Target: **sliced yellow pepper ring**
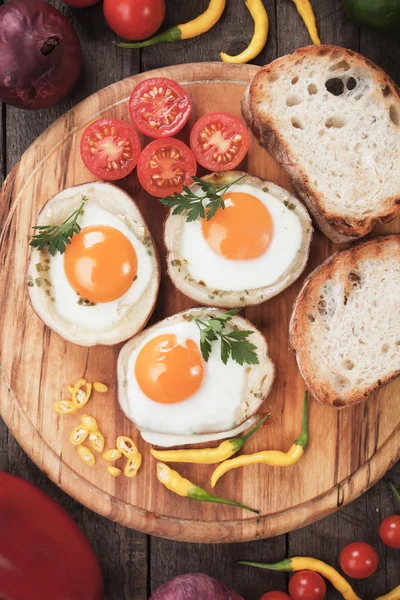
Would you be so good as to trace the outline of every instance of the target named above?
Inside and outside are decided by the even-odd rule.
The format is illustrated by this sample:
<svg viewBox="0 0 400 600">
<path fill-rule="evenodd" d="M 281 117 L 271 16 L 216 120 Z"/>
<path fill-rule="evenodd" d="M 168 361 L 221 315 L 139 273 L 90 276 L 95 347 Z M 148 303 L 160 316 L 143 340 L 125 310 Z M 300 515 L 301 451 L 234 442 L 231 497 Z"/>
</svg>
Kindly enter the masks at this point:
<svg viewBox="0 0 400 600">
<path fill-rule="evenodd" d="M 103 451 L 104 447 L 104 436 L 99 432 L 101 431 L 90 432 L 89 439 L 90 441 L 93 449 L 99 453 Z"/>
<path fill-rule="evenodd" d="M 76 427 L 72 432 L 70 438 L 70 443 L 73 445 L 78 446 L 84 442 L 87 438 L 89 434 L 89 431 L 85 425 L 81 423 L 81 424 Z"/>
<path fill-rule="evenodd" d="M 117 477 L 121 475 L 122 473 L 121 469 L 112 466 L 108 466 L 107 469 L 108 473 L 114 477 Z"/>
<path fill-rule="evenodd" d="M 103 455 L 103 459 L 110 462 L 113 462 L 121 458 L 122 454 L 118 449 L 110 449 L 106 451 L 105 451 Z"/>
<path fill-rule="evenodd" d="M 91 395 L 92 385 L 91 383 L 85 383 L 86 391 L 83 390 L 82 387 L 74 387 L 72 393 L 72 400 L 77 409 L 79 409 L 86 405 L 89 400 Z M 80 381 L 85 381 L 84 379 Z"/>
<path fill-rule="evenodd" d="M 99 431 L 98 425 L 96 419 L 92 416 L 87 414 L 83 414 L 81 418 L 83 423 L 87 428 L 90 432 L 95 432 Z"/>
<path fill-rule="evenodd" d="M 135 477 L 142 463 L 142 458 L 141 454 L 137 451 L 132 457 L 127 460 L 126 465 L 124 470 L 124 474 L 125 476 L 130 478 Z"/>
<path fill-rule="evenodd" d="M 126 436 L 118 436 L 116 445 L 118 450 L 127 458 L 132 458 L 138 451 L 136 446 L 132 439 Z"/>
<path fill-rule="evenodd" d="M 64 400 L 56 401 L 53 405 L 53 407 L 56 412 L 63 415 L 66 414 L 71 414 L 75 413 L 78 409 L 74 406 L 73 402 L 67 399 L 62 399 Z"/>
<path fill-rule="evenodd" d="M 95 457 L 91 451 L 91 450 L 82 445 L 81 445 L 77 447 L 78 454 L 81 459 L 86 465 L 91 466 L 95 465 Z"/>
<path fill-rule="evenodd" d="M 104 393 L 108 391 L 108 386 L 100 382 L 94 382 L 93 385 L 93 387 L 95 391 L 100 393 Z"/>
</svg>

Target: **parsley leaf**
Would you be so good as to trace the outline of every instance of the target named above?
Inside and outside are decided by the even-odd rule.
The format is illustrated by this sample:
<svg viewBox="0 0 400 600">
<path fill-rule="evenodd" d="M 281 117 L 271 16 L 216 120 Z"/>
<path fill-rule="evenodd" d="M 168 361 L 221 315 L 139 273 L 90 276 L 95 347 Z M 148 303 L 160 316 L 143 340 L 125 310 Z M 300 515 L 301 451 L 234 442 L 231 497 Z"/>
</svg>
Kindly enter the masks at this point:
<svg viewBox="0 0 400 600">
<path fill-rule="evenodd" d="M 200 331 L 200 348 L 204 359 L 207 363 L 211 352 L 212 342 L 221 339 L 221 359 L 223 364 L 227 364 L 229 358 L 241 365 L 245 363 L 250 364 L 259 364 L 255 345 L 248 341 L 248 337 L 253 333 L 251 330 L 236 330 L 231 328 L 227 325 L 234 315 L 238 314 L 239 310 L 234 309 L 211 318 L 198 318 L 191 314 L 192 319 L 197 325 Z"/>
<path fill-rule="evenodd" d="M 81 228 L 77 221 L 86 200 L 83 196 L 81 205 L 60 225 L 43 225 L 35 226 L 32 228 L 38 232 L 30 239 L 30 245 L 36 248 L 40 251 L 48 246 L 51 256 L 55 256 L 56 252 L 64 253 L 66 249 L 66 245 L 71 243 L 72 236 L 80 232 Z"/>
<path fill-rule="evenodd" d="M 184 186 L 181 193 L 176 192 L 171 196 L 160 198 L 160 201 L 163 205 L 174 209 L 172 214 L 178 215 L 186 211 L 186 222 L 196 221 L 199 218 L 205 218 L 209 220 L 216 214 L 217 210 L 225 208 L 223 196 L 230 187 L 245 177 L 244 175 L 228 184 L 222 184 L 216 185 L 203 179 L 193 176 L 193 180 L 203 193 L 203 195 L 197 194 L 188 186 Z"/>
</svg>

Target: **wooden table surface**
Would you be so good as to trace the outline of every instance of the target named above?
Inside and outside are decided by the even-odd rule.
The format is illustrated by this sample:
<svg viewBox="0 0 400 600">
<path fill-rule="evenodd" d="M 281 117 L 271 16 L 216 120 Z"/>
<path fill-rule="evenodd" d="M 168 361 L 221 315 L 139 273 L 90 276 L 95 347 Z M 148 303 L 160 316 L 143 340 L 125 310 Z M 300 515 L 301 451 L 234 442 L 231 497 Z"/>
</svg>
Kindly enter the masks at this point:
<svg viewBox="0 0 400 600">
<path fill-rule="evenodd" d="M 357 593 L 365 600 L 372 600 L 400 584 L 399 551 L 387 549 L 380 543 L 377 533 L 380 520 L 396 511 L 394 500 L 384 480 L 351 505 L 320 522 L 290 534 L 271 539 L 242 544 L 206 546 L 172 542 L 134 532 L 96 515 L 67 496 L 47 479 L 24 454 L 0 419 L 0 469 L 20 476 L 37 485 L 65 508 L 87 535 L 100 560 L 106 580 L 106 600 L 146 600 L 161 583 L 180 573 L 200 571 L 219 578 L 236 589 L 247 600 L 257 600 L 266 590 L 286 589 L 288 574 L 268 573 L 237 566 L 235 561 L 244 559 L 273 562 L 289 555 L 312 555 L 338 567 L 340 548 L 352 541 L 361 540 L 373 544 L 380 556 L 380 566 L 375 576 L 356 584 Z M 111 41 L 116 38 L 104 22 L 101 5 L 86 9 L 70 9 L 59 0 L 51 0 L 72 22 L 81 38 L 84 57 L 81 77 L 70 97 L 54 108 L 33 113 L 2 105 L 0 128 L 0 183 L 24 151 L 45 128 L 64 112 L 95 91 L 130 75 L 162 66 L 190 62 L 219 60 L 219 49 L 234 54 L 246 47 L 252 33 L 252 22 L 242 0 L 228 0 L 225 14 L 211 32 L 199 38 L 179 43 L 132 51 L 113 47 Z M 324 43 L 340 45 L 361 52 L 385 69 L 400 84 L 400 37 L 382 35 L 359 28 L 346 17 L 339 0 L 313 0 L 321 38 Z M 270 19 L 270 32 L 267 46 L 255 62 L 261 65 L 309 43 L 308 36 L 291 0 L 264 0 Z M 166 0 L 167 7 L 166 26 L 183 22 L 194 17 L 207 6 L 209 0 Z M 387 476 L 400 487 L 400 469 L 395 467 Z M 327 598 L 331 600 L 342 597 L 329 586 Z"/>
</svg>

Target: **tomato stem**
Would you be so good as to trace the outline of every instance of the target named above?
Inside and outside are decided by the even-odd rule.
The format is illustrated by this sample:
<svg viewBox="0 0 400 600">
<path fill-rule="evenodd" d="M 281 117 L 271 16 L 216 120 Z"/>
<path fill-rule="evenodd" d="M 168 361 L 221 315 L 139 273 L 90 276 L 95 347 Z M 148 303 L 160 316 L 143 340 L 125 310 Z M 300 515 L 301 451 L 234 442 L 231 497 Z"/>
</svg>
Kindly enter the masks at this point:
<svg viewBox="0 0 400 600">
<path fill-rule="evenodd" d="M 123 48 L 130 48 L 132 49 L 145 47 L 157 44 L 163 42 L 173 42 L 180 41 L 182 33 L 179 27 L 175 26 L 155 36 L 143 41 L 139 42 L 113 42 L 114 45 Z"/>
<path fill-rule="evenodd" d="M 396 501 L 400 506 L 400 494 L 399 492 L 393 484 L 393 483 L 389 481 L 389 485 L 394 495 Z"/>
</svg>

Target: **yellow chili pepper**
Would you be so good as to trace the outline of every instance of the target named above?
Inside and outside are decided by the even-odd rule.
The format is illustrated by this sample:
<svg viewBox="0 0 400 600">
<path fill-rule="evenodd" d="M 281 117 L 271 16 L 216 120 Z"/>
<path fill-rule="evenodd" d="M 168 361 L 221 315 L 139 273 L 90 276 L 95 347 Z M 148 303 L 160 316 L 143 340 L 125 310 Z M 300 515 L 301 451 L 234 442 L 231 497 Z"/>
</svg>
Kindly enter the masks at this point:
<svg viewBox="0 0 400 600">
<path fill-rule="evenodd" d="M 247 7 L 254 21 L 254 33 L 251 41 L 248 47 L 242 52 L 236 56 L 232 56 L 222 52 L 220 54 L 222 61 L 232 63 L 246 63 L 258 56 L 265 46 L 267 41 L 269 26 L 269 19 L 262 0 L 244 0 Z"/>
<path fill-rule="evenodd" d="M 303 425 L 301 434 L 295 441 L 287 453 L 279 451 L 263 451 L 249 455 L 242 455 L 226 461 L 219 465 L 214 471 L 211 478 L 211 486 L 214 488 L 218 480 L 227 472 L 233 469 L 254 464 L 265 464 L 273 466 L 289 466 L 294 464 L 301 458 L 308 443 L 308 392 L 306 391 L 304 396 L 303 417 Z"/>
<path fill-rule="evenodd" d="M 239 564 L 247 565 L 269 570 L 286 571 L 290 572 L 294 571 L 309 570 L 317 572 L 329 580 L 334 587 L 340 592 L 345 600 L 361 600 L 356 594 L 350 585 L 334 568 L 323 562 L 317 559 L 306 557 L 296 557 L 292 558 L 288 558 L 280 562 L 273 564 L 269 564 L 245 561 L 240 561 Z"/>
<path fill-rule="evenodd" d="M 126 436 L 118 436 L 116 445 L 118 450 L 122 453 L 125 457 L 130 458 L 138 452 L 138 450 L 132 439 Z"/>
<path fill-rule="evenodd" d="M 112 466 L 108 466 L 107 469 L 108 473 L 114 477 L 117 477 L 121 475 L 122 473 L 122 471 L 118 468 Z"/>
<path fill-rule="evenodd" d="M 310 0 L 293 0 L 294 3 L 307 28 L 311 39 L 314 44 L 317 45 L 321 44 L 321 42 L 318 33 L 315 16 Z"/>
<path fill-rule="evenodd" d="M 118 449 L 110 449 L 103 453 L 103 459 L 107 461 L 113 462 L 121 458 L 122 454 Z"/>
<path fill-rule="evenodd" d="M 90 432 L 89 439 L 90 441 L 93 449 L 99 453 L 103 451 L 105 442 L 104 440 L 104 436 L 99 432 L 101 431 Z"/>
<path fill-rule="evenodd" d="M 158 460 L 165 462 L 191 463 L 200 464 L 214 464 L 219 463 L 229 458 L 242 449 L 247 441 L 265 422 L 270 417 L 267 415 L 244 436 L 223 441 L 217 448 L 187 449 L 160 451 L 151 448 L 151 454 Z"/>
<path fill-rule="evenodd" d="M 65 400 L 56 401 L 53 405 L 54 410 L 58 413 L 63 415 L 66 414 L 74 414 L 77 410 L 72 401 L 71 401 L 67 399 L 63 399 Z"/>
<path fill-rule="evenodd" d="M 376 599 L 379 600 L 400 600 L 400 585 L 385 595 L 378 598 Z"/>
<path fill-rule="evenodd" d="M 82 422 L 87 428 L 90 432 L 96 432 L 99 430 L 98 425 L 96 419 L 92 416 L 87 414 L 83 414 L 81 418 Z"/>
<path fill-rule="evenodd" d="M 186 23 L 175 26 L 159 34 L 144 41 L 131 43 L 129 42 L 112 42 L 117 46 L 124 48 L 140 48 L 153 45 L 162 42 L 174 42 L 196 37 L 210 30 L 219 20 L 225 8 L 226 0 L 210 0 L 208 9 L 196 18 Z"/>
<path fill-rule="evenodd" d="M 108 391 L 108 386 L 100 382 L 94 382 L 93 385 L 93 387 L 95 391 L 100 393 L 104 393 Z"/>
<path fill-rule="evenodd" d="M 72 394 L 72 401 L 76 408 L 79 409 L 86 405 L 91 395 L 92 385 L 91 383 L 87 383 L 85 379 L 80 379 L 75 385 L 72 389 L 71 396 Z M 86 392 L 81 388 L 84 386 L 86 387 Z"/>
<path fill-rule="evenodd" d="M 235 506 L 259 514 L 259 511 L 248 507 L 239 503 L 212 495 L 205 490 L 197 486 L 188 480 L 184 478 L 177 472 L 171 469 L 165 464 L 159 462 L 157 465 L 157 478 L 165 487 L 174 493 L 183 497 L 188 497 L 194 500 L 224 504 Z"/>
<path fill-rule="evenodd" d="M 142 457 L 141 455 L 138 451 L 137 453 L 133 453 L 131 457 L 127 460 L 126 465 L 124 471 L 124 475 L 127 477 L 131 478 L 135 477 L 142 463 Z"/>
<path fill-rule="evenodd" d="M 86 465 L 91 466 L 95 465 L 95 458 L 93 454 L 90 449 L 89 449 L 84 446 L 81 445 L 77 447 L 78 454 L 81 459 Z"/>
<path fill-rule="evenodd" d="M 87 438 L 89 434 L 89 431 L 87 427 L 82 423 L 76 427 L 72 432 L 70 438 L 70 443 L 73 445 L 78 446 L 82 444 Z"/>
</svg>

